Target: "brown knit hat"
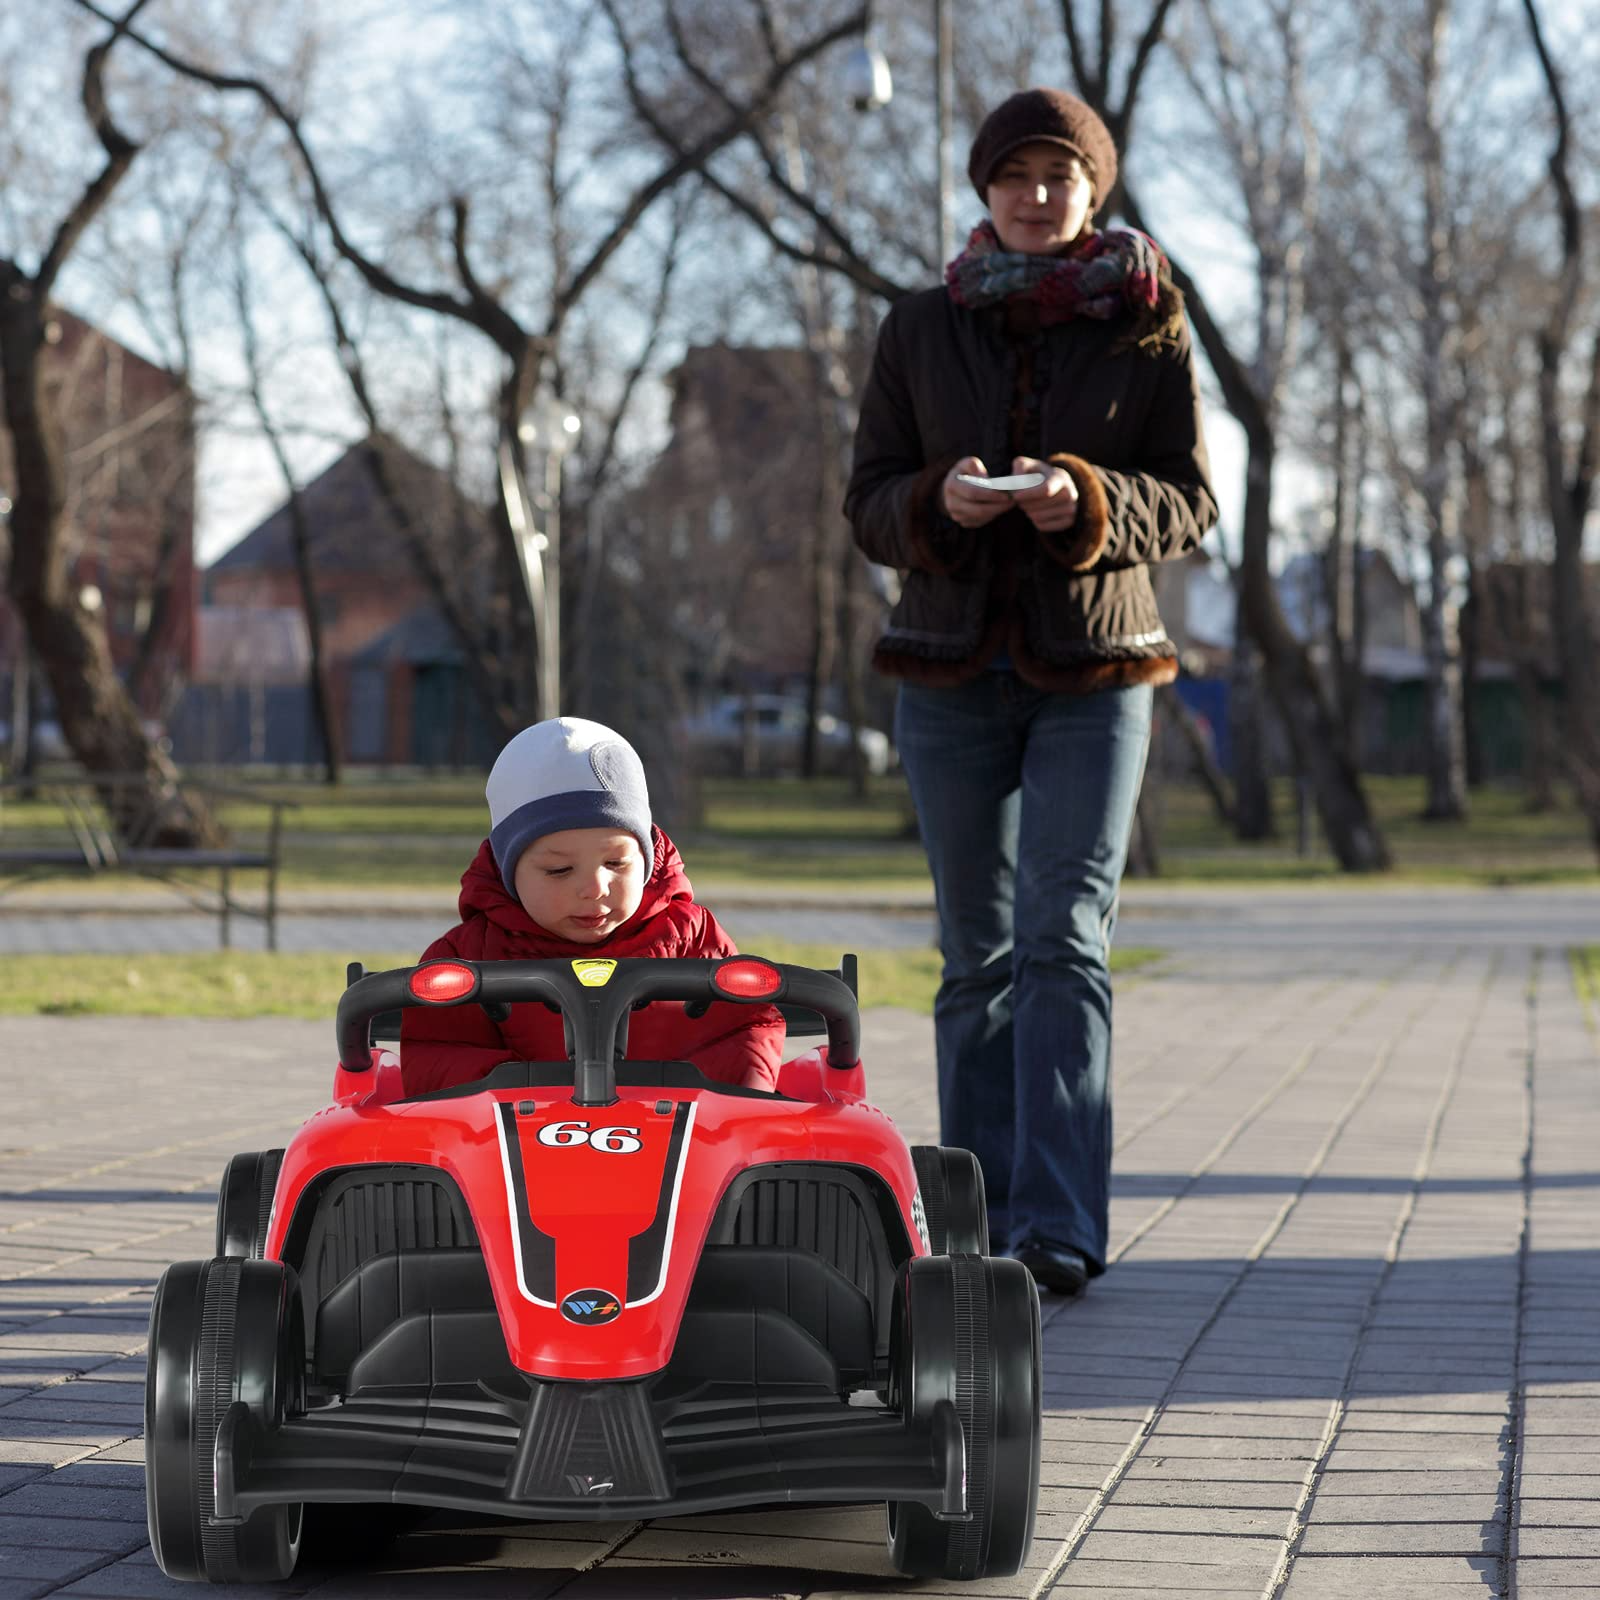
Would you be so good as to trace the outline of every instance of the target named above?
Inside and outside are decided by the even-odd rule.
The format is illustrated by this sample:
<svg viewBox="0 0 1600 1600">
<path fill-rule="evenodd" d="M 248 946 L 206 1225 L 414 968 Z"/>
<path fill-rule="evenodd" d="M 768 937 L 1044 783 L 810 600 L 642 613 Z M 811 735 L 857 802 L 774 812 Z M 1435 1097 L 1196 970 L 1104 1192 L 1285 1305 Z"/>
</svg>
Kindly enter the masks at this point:
<svg viewBox="0 0 1600 1600">
<path fill-rule="evenodd" d="M 980 198 L 987 204 L 987 188 L 1003 157 L 1022 145 L 1040 141 L 1062 145 L 1081 157 L 1092 187 L 1095 207 L 1102 205 L 1115 186 L 1118 166 L 1115 144 L 1104 122 L 1088 104 L 1063 90 L 1036 88 L 1015 93 L 987 115 L 972 145 L 967 172 Z"/>
</svg>

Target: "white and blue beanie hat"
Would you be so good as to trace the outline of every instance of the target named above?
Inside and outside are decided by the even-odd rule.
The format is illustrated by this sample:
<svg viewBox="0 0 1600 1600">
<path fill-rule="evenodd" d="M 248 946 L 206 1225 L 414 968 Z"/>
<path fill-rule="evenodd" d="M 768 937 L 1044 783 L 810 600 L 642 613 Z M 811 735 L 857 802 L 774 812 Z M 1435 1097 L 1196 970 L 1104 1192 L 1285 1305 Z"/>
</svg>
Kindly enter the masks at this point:
<svg viewBox="0 0 1600 1600">
<path fill-rule="evenodd" d="M 540 722 L 521 731 L 504 746 L 488 777 L 486 788 L 491 820 L 490 843 L 504 885 L 512 887 L 517 863 L 524 850 L 543 835 L 568 829 L 606 827 L 633 834 L 639 841 L 648 880 L 654 853 L 648 791 L 642 763 L 633 748 L 615 731 L 593 721 L 564 717 Z"/>
</svg>

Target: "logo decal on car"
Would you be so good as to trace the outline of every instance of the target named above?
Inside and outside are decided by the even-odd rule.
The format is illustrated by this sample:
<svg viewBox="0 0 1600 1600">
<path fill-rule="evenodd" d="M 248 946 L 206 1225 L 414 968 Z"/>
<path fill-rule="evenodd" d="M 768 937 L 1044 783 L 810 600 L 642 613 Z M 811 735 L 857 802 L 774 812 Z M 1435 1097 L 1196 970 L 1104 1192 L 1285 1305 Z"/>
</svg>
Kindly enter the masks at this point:
<svg viewBox="0 0 1600 1600">
<path fill-rule="evenodd" d="M 573 959 L 571 966 L 580 983 L 586 987 L 601 987 L 609 982 L 617 965 L 616 960 L 604 958 Z"/>
<path fill-rule="evenodd" d="M 931 1242 L 926 1218 L 926 1214 L 919 1186 L 913 1193 L 912 1218 L 925 1252 L 931 1250 Z"/>
<path fill-rule="evenodd" d="M 598 1326 L 614 1320 L 622 1309 L 621 1303 L 616 1296 L 598 1289 L 583 1289 L 563 1298 L 560 1304 L 561 1314 L 570 1321 L 583 1326 Z"/>
</svg>

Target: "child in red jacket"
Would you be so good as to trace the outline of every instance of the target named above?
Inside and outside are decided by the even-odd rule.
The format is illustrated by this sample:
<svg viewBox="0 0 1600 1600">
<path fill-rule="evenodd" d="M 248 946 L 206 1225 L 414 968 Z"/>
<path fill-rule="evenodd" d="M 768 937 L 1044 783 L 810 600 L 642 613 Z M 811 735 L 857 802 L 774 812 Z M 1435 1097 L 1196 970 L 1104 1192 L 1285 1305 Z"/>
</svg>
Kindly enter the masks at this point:
<svg viewBox="0 0 1600 1600">
<path fill-rule="evenodd" d="M 505 745 L 486 782 L 492 829 L 462 879 L 459 924 L 428 947 L 422 959 L 453 957 L 482 960 L 571 958 L 585 956 L 725 957 L 738 952 L 709 910 L 695 903 L 680 855 L 668 837 L 652 824 L 643 767 L 631 746 L 612 730 L 591 721 L 561 717 L 526 728 Z M 507 1021 L 496 1024 L 477 1006 L 405 1009 L 402 1026 L 401 1071 L 406 1095 L 477 1080 L 505 1060 L 564 1060 L 562 1020 L 539 1002 L 514 1005 Z M 634 1059 L 691 1061 L 713 1080 L 766 1089 L 775 1087 L 785 1028 L 776 1009 L 719 1002 L 694 1019 L 676 1002 L 655 1002 L 634 1015 L 630 1022 L 628 1055 Z"/>
</svg>

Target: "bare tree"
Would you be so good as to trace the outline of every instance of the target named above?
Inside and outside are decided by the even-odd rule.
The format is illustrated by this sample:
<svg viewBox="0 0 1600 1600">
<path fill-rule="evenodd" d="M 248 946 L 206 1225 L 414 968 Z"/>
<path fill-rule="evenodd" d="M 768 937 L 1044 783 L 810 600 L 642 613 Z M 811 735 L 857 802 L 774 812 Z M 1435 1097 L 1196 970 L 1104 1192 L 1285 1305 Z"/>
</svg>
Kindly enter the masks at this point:
<svg viewBox="0 0 1600 1600">
<path fill-rule="evenodd" d="M 125 34 L 177 74 L 220 93 L 249 95 L 267 110 L 285 134 L 308 187 L 310 199 L 337 255 L 352 266 L 372 291 L 386 299 L 460 322 L 488 338 L 503 358 L 503 372 L 495 409 L 497 455 L 510 465 L 519 482 L 527 482 L 528 453 L 521 426 L 571 315 L 655 202 L 689 174 L 700 171 L 720 149 L 737 138 L 772 106 L 790 77 L 837 42 L 861 32 L 866 16 L 858 9 L 813 34 L 770 63 L 741 100 L 731 100 L 692 134 L 687 144 L 629 190 L 601 236 L 549 289 L 539 325 L 530 326 L 475 266 L 471 230 L 472 205 L 468 195 L 458 193 L 448 202 L 449 227 L 440 243 L 455 272 L 455 285 L 437 289 L 404 278 L 356 245 L 305 136 L 300 115 L 261 77 L 209 69 L 129 26 Z M 510 510 L 502 519 L 504 588 L 519 599 L 519 626 L 508 631 L 535 638 L 543 619 L 536 614 L 527 589 L 512 576 L 521 573 L 528 555 Z M 525 668 L 517 702 L 524 710 L 538 700 L 538 651 L 521 655 Z M 97 0 L 76 0 L 81 8 L 105 19 Z"/>
<path fill-rule="evenodd" d="M 1600 665 L 1596 664 L 1594 627 L 1585 586 L 1583 536 L 1600 458 L 1600 328 L 1595 331 L 1575 429 L 1570 429 L 1563 404 L 1562 369 L 1571 343 L 1585 267 L 1583 216 L 1571 174 L 1573 132 L 1561 72 L 1548 50 L 1535 0 L 1524 0 L 1524 8 L 1549 97 L 1556 138 L 1547 162 L 1560 223 L 1561 267 L 1545 324 L 1539 335 L 1539 396 L 1546 497 L 1555 539 L 1553 582 L 1557 645 L 1564 683 L 1568 762 L 1594 845 L 1600 852 Z M 1568 431 L 1575 434 L 1575 450 L 1567 448 Z"/>
<path fill-rule="evenodd" d="M 1317 152 L 1305 105 L 1305 16 L 1293 0 L 1266 0 L 1253 33 L 1248 57 L 1214 5 L 1202 9 L 1212 69 L 1208 110 L 1232 154 L 1256 252 L 1257 310 L 1253 357 L 1240 357 L 1190 275 L 1174 261 L 1174 277 L 1185 294 L 1191 319 L 1221 386 L 1225 403 L 1244 429 L 1248 450 L 1241 556 L 1241 611 L 1250 636 L 1262 653 L 1266 683 L 1290 742 L 1297 770 L 1308 778 L 1329 843 L 1342 867 L 1350 871 L 1384 870 L 1390 860 L 1323 680 L 1284 616 L 1271 576 L 1272 498 L 1283 388 L 1294 358 L 1302 315 L 1307 227 L 1317 196 Z M 1087 99 L 1101 90 L 1106 72 L 1089 64 L 1075 42 L 1072 58 Z M 1145 228 L 1143 213 L 1125 176 L 1122 209 L 1135 226 Z M 1261 51 L 1270 42 L 1278 72 L 1275 80 L 1262 68 Z"/>
<path fill-rule="evenodd" d="M 309 646 L 308 691 L 314 723 L 323 753 L 325 782 L 337 786 L 342 768 L 338 727 L 333 712 L 323 634 L 322 615 L 313 563 L 312 534 L 300 486 L 279 425 L 267 399 L 267 375 L 254 301 L 255 295 L 237 204 L 232 232 L 234 250 L 233 277 L 234 300 L 243 347 L 248 398 L 285 487 L 294 565 Z"/>
<path fill-rule="evenodd" d="M 114 669 L 103 619 L 87 609 L 72 588 L 63 537 L 65 488 L 58 425 L 45 400 L 41 364 L 51 312 L 51 297 L 63 267 L 132 166 L 139 149 L 113 119 L 106 95 L 106 64 L 113 49 L 127 36 L 147 0 L 137 0 L 117 17 L 101 16 L 111 31 L 85 55 L 82 85 L 82 107 L 103 151 L 103 162 L 59 220 L 33 272 L 11 257 L 0 258 L 0 369 L 17 482 L 10 531 L 9 592 L 55 697 L 65 739 L 90 773 L 133 775 L 137 781 L 104 786 L 114 825 L 159 843 L 195 844 L 212 838 L 215 828 L 205 810 L 176 791 L 176 771 L 146 735 L 135 708 Z"/>
<path fill-rule="evenodd" d="M 1423 636 L 1426 686 L 1424 819 L 1459 820 L 1467 811 L 1458 580 L 1452 569 L 1459 553 L 1459 501 L 1454 458 L 1461 421 L 1457 370 L 1460 335 L 1457 296 L 1456 230 L 1451 226 L 1444 130 L 1447 50 L 1453 18 L 1451 0 L 1422 0 L 1416 9 L 1369 13 L 1369 26 L 1387 30 L 1383 58 L 1405 127 L 1408 164 L 1420 187 L 1417 206 L 1402 208 L 1396 227 L 1399 276 L 1407 288 L 1402 303 L 1416 332 L 1416 385 L 1420 407 L 1421 461 L 1415 470 L 1405 474 L 1405 452 L 1397 452 L 1396 465 L 1408 479 L 1404 497 L 1421 522 L 1427 577 L 1423 590 Z"/>
</svg>

